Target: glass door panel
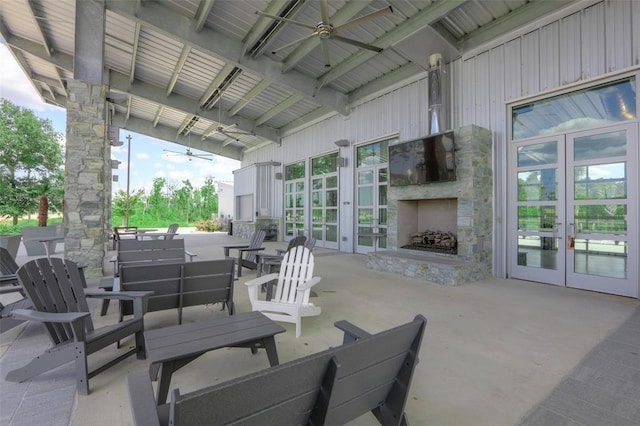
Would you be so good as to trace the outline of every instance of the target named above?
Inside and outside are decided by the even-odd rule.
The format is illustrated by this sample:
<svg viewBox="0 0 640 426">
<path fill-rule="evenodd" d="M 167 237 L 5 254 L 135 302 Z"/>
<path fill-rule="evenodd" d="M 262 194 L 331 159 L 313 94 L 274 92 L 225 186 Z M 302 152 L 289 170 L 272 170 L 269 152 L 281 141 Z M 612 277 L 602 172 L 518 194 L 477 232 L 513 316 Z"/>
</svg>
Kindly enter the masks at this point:
<svg viewBox="0 0 640 426">
<path fill-rule="evenodd" d="M 338 233 L 338 225 L 339 213 L 338 208 L 339 202 L 337 166 L 337 153 L 333 153 L 312 159 L 312 185 L 311 190 L 312 208 L 311 227 L 312 237 L 316 239 L 316 246 L 334 249 L 339 249 Z"/>
<path fill-rule="evenodd" d="M 519 278 L 608 293 L 636 297 L 640 296 L 640 286 L 638 274 L 638 239 L 631 236 L 638 235 L 638 137 L 637 122 L 610 127 L 570 133 L 552 140 L 543 139 L 514 143 L 509 155 L 511 169 L 509 193 L 512 202 L 509 209 L 510 275 Z"/>
<path fill-rule="evenodd" d="M 509 188 L 511 200 L 517 200 L 510 205 L 511 239 L 511 275 L 516 278 L 540 281 L 564 286 L 564 272 L 563 219 L 564 215 L 563 176 L 558 170 L 563 160 L 562 142 L 556 138 L 547 138 L 512 144 L 513 148 L 510 152 L 510 161 L 513 166 L 513 177 Z"/>
<path fill-rule="evenodd" d="M 638 297 L 638 262 L 629 262 L 630 257 L 637 259 L 638 241 L 628 236 L 637 234 L 638 219 L 637 160 L 637 133 L 635 125 L 623 125 L 610 128 L 587 131 L 567 135 L 567 214 L 568 231 L 567 258 L 567 286 L 629 296 Z M 628 188 L 637 188 L 632 193 Z"/>
</svg>

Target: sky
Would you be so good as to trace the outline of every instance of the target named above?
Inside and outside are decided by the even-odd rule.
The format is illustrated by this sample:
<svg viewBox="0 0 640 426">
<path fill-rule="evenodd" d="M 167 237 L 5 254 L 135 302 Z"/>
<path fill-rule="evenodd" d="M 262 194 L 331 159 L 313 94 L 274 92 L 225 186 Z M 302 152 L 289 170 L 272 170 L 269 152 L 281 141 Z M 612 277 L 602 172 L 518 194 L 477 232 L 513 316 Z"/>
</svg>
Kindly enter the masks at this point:
<svg viewBox="0 0 640 426">
<path fill-rule="evenodd" d="M 112 188 L 114 193 L 120 190 L 126 191 L 127 183 L 127 165 L 128 147 L 127 136 L 131 134 L 130 189 L 131 193 L 143 188 L 148 192 L 155 177 L 164 177 L 171 186 L 181 187 L 183 181 L 188 179 L 194 187 L 201 187 L 207 177 L 211 177 L 216 181 L 234 182 L 232 171 L 240 168 L 239 161 L 215 155 L 211 156 L 212 161 L 193 158 L 191 162 L 187 156 L 162 151 L 167 150 L 185 152 L 186 147 L 124 130 L 120 130 L 120 140 L 125 143 L 119 147 L 112 147 L 111 158 L 121 161 L 117 170 L 113 170 L 113 174 L 118 176 L 118 182 L 113 182 Z M 55 130 L 64 136 L 66 132 L 66 110 L 44 103 L 14 59 L 7 46 L 0 39 L 0 96 L 19 106 L 32 110 L 37 117 L 50 120 Z M 192 149 L 194 154 L 209 154 L 202 151 Z"/>
</svg>

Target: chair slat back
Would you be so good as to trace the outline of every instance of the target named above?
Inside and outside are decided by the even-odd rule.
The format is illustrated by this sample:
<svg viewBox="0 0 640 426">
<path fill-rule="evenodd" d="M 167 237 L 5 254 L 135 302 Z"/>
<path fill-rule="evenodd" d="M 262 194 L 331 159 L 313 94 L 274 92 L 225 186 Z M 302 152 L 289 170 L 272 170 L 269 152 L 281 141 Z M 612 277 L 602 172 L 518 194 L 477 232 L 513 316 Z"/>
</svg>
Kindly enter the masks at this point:
<svg viewBox="0 0 640 426">
<path fill-rule="evenodd" d="M 170 240 L 174 239 L 175 236 L 179 227 L 179 224 L 175 223 L 169 226 L 167 230 L 167 235 L 163 238 L 166 240 Z"/>
<path fill-rule="evenodd" d="M 313 255 L 308 249 L 303 246 L 297 246 L 286 252 L 280 267 L 279 275 L 275 293 L 271 300 L 275 302 L 290 303 L 298 303 L 307 304 L 310 294 L 310 290 L 305 291 L 301 299 L 298 296 L 297 287 L 313 277 L 314 261 Z"/>
<path fill-rule="evenodd" d="M 17 275 L 28 297 L 37 311 L 57 313 L 78 312 L 89 312 L 89 310 L 77 265 L 73 261 L 56 258 L 40 258 L 28 262 L 18 269 Z M 74 338 L 70 326 L 56 323 L 45 323 L 51 339 L 54 344 L 58 344 Z M 89 316 L 85 322 L 86 331 L 94 330 Z"/>
<path fill-rule="evenodd" d="M 7 249 L 3 247 L 0 247 L 0 272 L 4 275 L 10 275 L 15 274 L 19 267 Z"/>
<path fill-rule="evenodd" d="M 143 264 L 150 262 L 180 263 L 185 261 L 184 239 L 171 239 L 169 240 L 120 240 L 117 257 L 118 267 L 130 265 Z"/>
<path fill-rule="evenodd" d="M 248 248 L 253 249 L 260 248 L 262 245 L 266 235 L 266 232 L 263 230 L 256 230 L 251 235 Z M 256 251 L 248 251 L 245 259 L 250 262 L 256 262 Z"/>
</svg>

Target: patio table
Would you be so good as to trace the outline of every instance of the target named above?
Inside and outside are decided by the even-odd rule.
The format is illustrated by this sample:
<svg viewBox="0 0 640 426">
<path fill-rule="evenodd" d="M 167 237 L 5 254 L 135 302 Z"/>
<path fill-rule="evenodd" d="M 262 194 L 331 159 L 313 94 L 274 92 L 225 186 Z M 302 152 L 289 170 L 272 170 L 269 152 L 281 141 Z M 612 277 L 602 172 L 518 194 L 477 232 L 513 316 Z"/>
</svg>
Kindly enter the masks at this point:
<svg viewBox="0 0 640 426">
<path fill-rule="evenodd" d="M 258 348 L 265 348 L 271 366 L 279 364 L 274 335 L 287 331 L 284 328 L 259 312 L 249 312 L 192 323 L 173 326 L 144 332 L 147 353 L 150 361 L 149 373 L 152 380 L 158 378 L 157 393 L 157 405 L 165 404 L 168 393 L 172 374 L 176 371 L 205 353 L 209 351 L 225 347 L 242 347 L 251 348 L 252 352 L 256 354 Z"/>
</svg>

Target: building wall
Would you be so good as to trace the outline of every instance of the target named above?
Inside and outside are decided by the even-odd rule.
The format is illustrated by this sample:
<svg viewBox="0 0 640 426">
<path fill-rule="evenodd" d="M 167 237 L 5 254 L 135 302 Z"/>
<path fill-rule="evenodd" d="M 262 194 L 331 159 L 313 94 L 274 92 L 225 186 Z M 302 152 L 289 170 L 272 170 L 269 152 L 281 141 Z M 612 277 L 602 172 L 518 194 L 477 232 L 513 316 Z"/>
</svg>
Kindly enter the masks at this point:
<svg viewBox="0 0 640 426">
<path fill-rule="evenodd" d="M 640 2 L 629 0 L 610 1 L 579 3 L 523 28 L 512 34 L 476 50 L 447 65 L 445 76 L 450 80 L 444 97 L 450 101 L 451 128 L 474 124 L 491 130 L 493 138 L 494 200 L 494 275 L 505 276 L 505 245 L 495 243 L 505 241 L 506 189 L 503 185 L 506 177 L 507 102 L 566 87 L 611 73 L 640 66 Z M 349 116 L 335 115 L 284 137 L 281 146 L 274 144 L 245 155 L 242 167 L 265 161 L 280 161 L 283 165 L 337 149 L 333 142 L 347 138 L 353 146 L 341 149 L 341 156 L 347 157 L 349 166 L 340 170 L 341 202 L 350 201 L 352 210 L 354 206 L 354 145 L 394 136 L 407 140 L 428 134 L 428 86 L 426 77 L 400 88 L 353 106 Z M 343 211 L 341 217 L 341 235 L 353 234 L 353 215 Z M 282 215 L 282 192 L 275 191 L 275 214 Z M 340 246 L 341 251 L 352 251 L 352 246 Z"/>
<path fill-rule="evenodd" d="M 230 219 L 234 219 L 235 215 L 234 190 L 234 186 L 232 182 L 227 182 L 215 181 L 216 190 L 218 197 L 218 219 L 222 218 L 225 223 Z"/>
</svg>

